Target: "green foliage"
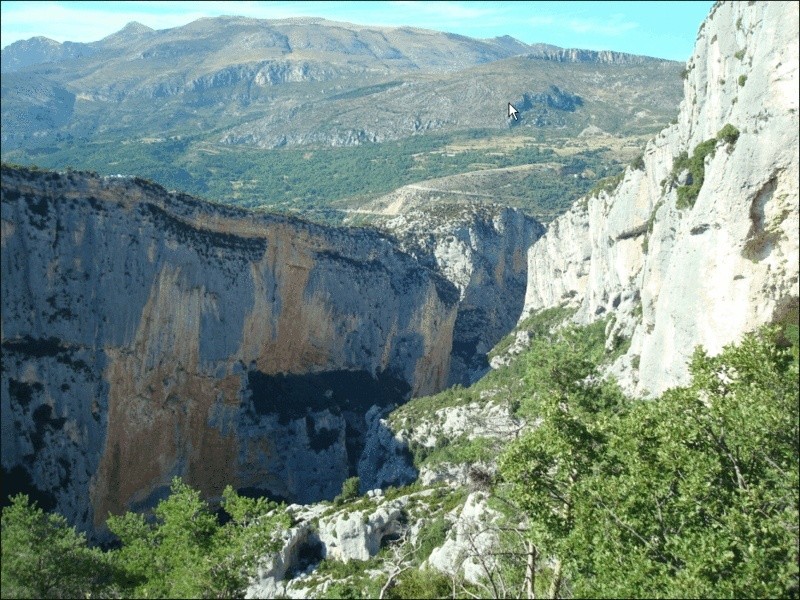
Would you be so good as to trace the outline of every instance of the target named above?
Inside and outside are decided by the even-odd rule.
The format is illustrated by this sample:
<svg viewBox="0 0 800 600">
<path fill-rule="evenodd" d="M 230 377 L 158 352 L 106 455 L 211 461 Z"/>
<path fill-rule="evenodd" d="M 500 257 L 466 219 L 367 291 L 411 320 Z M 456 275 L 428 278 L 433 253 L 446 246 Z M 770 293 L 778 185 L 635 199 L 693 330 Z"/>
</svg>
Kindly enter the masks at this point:
<svg viewBox="0 0 800 600">
<path fill-rule="evenodd" d="M 381 566 L 385 551 L 381 551 L 378 555 L 373 557 L 366 561 L 353 560 L 346 562 L 330 559 L 322 560 L 314 571 L 313 578 L 308 582 L 317 586 L 323 579 L 329 579 L 333 581 L 321 598 L 341 598 L 345 599 L 376 598 L 383 583 L 382 579 L 373 575 L 373 570 Z"/>
<path fill-rule="evenodd" d="M 630 163 L 630 167 L 635 170 L 645 170 L 644 158 L 644 154 L 640 154 Z"/>
<path fill-rule="evenodd" d="M 742 49 L 734 53 L 735 58 L 739 60 L 742 60 L 745 54 L 745 49 Z"/>
<path fill-rule="evenodd" d="M 159 503 L 151 521 L 143 515 L 131 513 L 108 517 L 108 527 L 119 539 L 121 547 L 107 552 L 87 547 L 85 538 L 67 525 L 64 518 L 55 514 L 46 514 L 21 495 L 14 498 L 2 514 L 2 597 L 83 597 L 101 595 L 144 597 L 236 597 L 242 595 L 259 557 L 278 548 L 276 532 L 290 525 L 289 519 L 277 505 L 266 500 L 239 497 L 229 486 L 224 492 L 222 506 L 231 519 L 223 527 L 198 492 L 176 478 L 172 483 L 169 497 Z"/>
<path fill-rule="evenodd" d="M 727 144 L 735 144 L 739 137 L 740 133 L 738 129 L 729 123 L 724 125 L 722 129 L 717 133 L 717 140 L 723 141 Z"/>
<path fill-rule="evenodd" d="M 341 492 L 334 500 L 335 505 L 340 505 L 345 502 L 358 498 L 359 494 L 360 481 L 359 477 L 350 477 L 343 482 Z"/>
<path fill-rule="evenodd" d="M 714 156 L 717 141 L 723 141 L 727 144 L 735 144 L 739 136 L 739 130 L 730 124 L 726 124 L 717 134 L 717 136 L 698 144 L 690 158 L 686 152 L 682 153 L 674 160 L 672 172 L 673 182 L 684 169 L 688 169 L 691 174 L 692 180 L 691 184 L 678 187 L 676 207 L 682 209 L 693 207 L 703 183 L 705 175 L 705 160 L 708 155 Z"/>
<path fill-rule="evenodd" d="M 443 545 L 451 525 L 441 514 L 430 522 L 426 524 L 420 533 L 418 545 L 414 556 L 415 560 L 420 563 L 428 558 L 434 549 Z"/>
<path fill-rule="evenodd" d="M 691 174 L 692 180 L 691 184 L 678 187 L 677 192 L 677 208 L 682 209 L 693 207 L 703 183 L 705 175 L 705 161 L 706 157 L 714 154 L 717 140 L 713 138 L 700 143 L 695 149 L 690 159 L 684 152 L 679 156 L 674 163 L 673 168 L 673 173 L 676 174 L 687 168 Z"/>
<path fill-rule="evenodd" d="M 543 420 L 540 426 L 513 444 L 501 458 L 500 469 L 512 497 L 529 515 L 533 538 L 546 553 L 562 560 L 575 597 L 796 597 L 798 593 L 798 465 L 800 429 L 797 353 L 781 346 L 782 338 L 774 327 L 746 337 L 739 345 L 727 347 L 715 358 L 697 349 L 690 365 L 692 380 L 688 386 L 671 390 L 655 401 L 628 403 L 596 381 L 586 363 L 556 361 L 533 376 L 548 380 L 536 390 Z"/>
<path fill-rule="evenodd" d="M 35 162 L 46 168 L 60 169 L 69 162 L 104 175 L 135 174 L 164 186 L 213 200 L 252 208 L 265 207 L 309 213 L 319 219 L 339 222 L 343 214 L 339 210 L 380 196 L 407 184 L 484 169 L 536 164 L 561 166 L 570 173 L 588 170 L 599 172 L 608 167 L 616 167 L 617 161 L 608 149 L 584 150 L 572 156 L 562 156 L 528 138 L 522 144 L 504 148 L 502 136 L 482 129 L 454 133 L 431 133 L 388 142 L 347 147 L 311 146 L 265 149 L 239 146 L 209 145 L 206 139 L 208 132 L 184 135 L 181 139 L 167 139 L 154 143 L 143 143 L 125 138 L 97 141 L 87 145 L 65 144 L 45 154 L 16 150 L 2 155 L 18 163 Z M 549 220 L 562 213 L 592 186 L 594 179 L 563 174 L 559 168 L 541 168 L 503 184 L 503 203 L 519 207 Z M 452 146 L 490 135 L 497 140 L 501 150 L 492 146 L 452 151 Z"/>
<path fill-rule="evenodd" d="M 544 336 L 549 336 L 554 328 L 564 322 L 575 313 L 575 309 L 564 307 L 555 307 L 539 311 L 529 316 L 518 325 L 512 332 L 507 335 L 499 342 L 495 346 L 487 355 L 489 359 L 504 354 L 514 342 L 518 331 L 527 331 L 532 338 L 536 338 Z"/>
<path fill-rule="evenodd" d="M 117 555 L 118 563 L 126 572 L 128 584 L 136 596 L 149 597 L 199 597 L 212 586 L 211 570 L 207 560 L 215 549 L 215 537 L 218 527 L 216 518 L 196 491 L 176 478 L 172 483 L 169 497 L 159 503 L 154 511 L 156 523 L 148 523 L 143 515 L 128 513 L 120 517 L 112 516 L 107 520 L 108 527 L 123 543 Z"/>
<path fill-rule="evenodd" d="M 506 480 L 512 483 L 514 501 L 528 513 L 538 542 L 551 551 L 557 550 L 556 541 L 567 536 L 572 527 L 573 488 L 580 479 L 589 473 L 604 438 L 597 424 L 606 413 L 613 412 L 622 401 L 622 397 L 615 385 L 601 379 L 597 371 L 598 353 L 602 353 L 602 333 L 598 338 L 599 326 L 593 331 L 588 328 L 572 328 L 565 330 L 559 340 L 547 347 L 532 349 L 527 355 L 529 368 L 526 378 L 532 399 L 523 405 L 525 412 L 539 416 L 543 420 L 538 427 L 512 444 L 500 458 L 500 470 Z"/>
<path fill-rule="evenodd" d="M 479 462 L 491 458 L 493 454 L 493 448 L 492 441 L 486 438 L 475 438 L 471 440 L 466 437 L 459 437 L 452 440 L 445 438 L 439 439 L 433 448 L 415 445 L 411 447 L 415 466 L 420 467 L 425 465 L 429 466 L 445 462 L 458 464 Z"/>
<path fill-rule="evenodd" d="M 109 594 L 115 570 L 101 550 L 87 548 L 84 534 L 78 534 L 61 515 L 46 513 L 21 494 L 11 498 L 11 504 L 3 509 L 1 530 L 2 542 L 2 553 L 0 595 L 4 598 L 75 598 Z"/>
<path fill-rule="evenodd" d="M 431 568 L 417 569 L 412 568 L 401 574 L 396 585 L 389 590 L 386 597 L 396 599 L 423 599 L 450 598 L 452 593 L 452 583 L 449 577 Z"/>
<path fill-rule="evenodd" d="M 743 74 L 744 75 L 740 75 L 738 79 L 738 85 L 742 87 L 744 86 L 747 80 L 747 76 Z"/>
<path fill-rule="evenodd" d="M 596 196 L 603 192 L 610 194 L 614 192 L 624 178 L 624 171 L 623 171 L 615 175 L 604 178 L 597 182 L 592 188 L 587 195 L 587 197 Z"/>
</svg>

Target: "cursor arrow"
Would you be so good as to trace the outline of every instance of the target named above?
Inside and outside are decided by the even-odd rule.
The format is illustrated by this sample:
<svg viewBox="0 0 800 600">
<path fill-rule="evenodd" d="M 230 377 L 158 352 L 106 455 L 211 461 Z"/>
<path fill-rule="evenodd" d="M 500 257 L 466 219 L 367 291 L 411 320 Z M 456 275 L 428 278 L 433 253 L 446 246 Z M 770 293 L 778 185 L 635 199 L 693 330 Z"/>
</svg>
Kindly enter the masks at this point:
<svg viewBox="0 0 800 600">
<path fill-rule="evenodd" d="M 508 103 L 508 118 L 510 118 L 513 116 L 514 120 L 518 120 L 517 116 L 518 112 L 516 108 L 510 103 Z"/>
</svg>

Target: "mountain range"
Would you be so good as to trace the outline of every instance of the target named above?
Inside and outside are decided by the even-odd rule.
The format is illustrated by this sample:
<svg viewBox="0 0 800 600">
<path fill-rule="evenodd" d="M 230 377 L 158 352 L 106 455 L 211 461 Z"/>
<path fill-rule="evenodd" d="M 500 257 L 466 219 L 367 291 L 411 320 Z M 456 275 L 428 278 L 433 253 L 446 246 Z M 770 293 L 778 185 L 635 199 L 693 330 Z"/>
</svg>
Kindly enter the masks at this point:
<svg viewBox="0 0 800 600">
<path fill-rule="evenodd" d="M 441 151 L 453 137 L 509 137 L 550 147 L 587 130 L 627 136 L 649 136 L 673 118 L 680 94 L 680 63 L 619 53 L 564 49 L 541 44 L 528 45 L 509 37 L 484 40 L 420 29 L 367 27 L 315 19 L 268 21 L 222 16 L 158 32 L 134 23 L 95 44 L 63 44 L 40 38 L 15 43 L 2 50 L 2 155 L 5 160 L 57 168 L 67 165 L 106 174 L 133 174 L 221 201 L 288 206 L 323 206 L 345 193 L 322 180 L 316 198 L 291 183 L 308 170 L 308 160 L 264 150 L 313 148 L 320 163 L 335 163 L 340 148 L 396 142 L 398 155 Z M 391 179 L 390 169 L 401 170 L 400 185 L 455 171 L 426 171 L 424 162 L 404 167 L 391 165 L 375 175 L 362 165 L 361 182 L 350 182 L 350 196 L 372 196 L 392 190 L 374 188 L 369 181 Z M 490 165 L 505 151 L 488 145 L 479 151 Z M 277 162 L 284 173 L 288 190 L 268 177 Z M 520 120 L 508 119 L 506 108 L 510 101 L 519 109 Z M 221 160 L 229 176 L 216 178 Z M 377 156 L 377 164 L 403 162 Z"/>
<path fill-rule="evenodd" d="M 134 25 L 96 44 L 67 49 L 44 44 L 14 47 L 15 72 L 5 73 L 4 128 L 24 110 L 53 117 L 40 136 L 14 138 L 13 157 L 38 140 L 64 145 L 37 156 L 60 160 L 73 141 L 56 140 L 85 118 L 88 105 L 123 111 L 152 104 L 172 133 L 241 106 L 259 105 L 246 136 L 232 118 L 210 134 L 136 143 L 143 147 L 171 143 L 161 166 L 168 171 L 202 149 L 217 162 L 213 177 L 229 177 L 224 156 L 265 154 L 264 169 L 303 160 L 309 177 L 343 155 L 354 164 L 407 159 L 411 167 L 454 158 L 463 170 L 407 183 L 346 209 L 347 220 L 370 226 L 335 227 L 296 217 L 203 200 L 138 176 L 2 164 L 2 370 L 0 374 L 3 497 L 23 491 L 97 540 L 108 540 L 108 514 L 149 511 L 165 498 L 176 475 L 216 507 L 228 483 L 245 495 L 278 499 L 288 524 L 259 539 L 258 560 L 242 591 L 249 597 L 504 596 L 562 595 L 577 589 L 587 596 L 797 595 L 797 333 L 800 316 L 798 12 L 788 3 L 720 2 L 702 25 L 685 71 L 676 120 L 655 133 L 631 163 L 605 179 L 597 144 L 625 144 L 623 117 L 646 111 L 653 74 L 673 73 L 675 65 L 636 57 L 527 47 L 507 38 L 483 41 L 427 32 L 344 26 L 316 20 L 270 23 L 234 18 L 205 20 L 161 33 Z M 323 108 L 402 96 L 409 87 L 427 90 L 413 110 L 472 86 L 536 72 L 553 78 L 517 88 L 522 124 L 460 130 L 452 123 L 396 140 L 340 139 Z M 219 68 L 204 89 L 166 68 L 192 69 L 187 49 L 209 48 L 196 62 L 207 66 L 226 52 L 219 41 L 191 45 L 228 27 L 233 46 L 270 56 L 297 51 L 308 70 L 291 68 L 268 84 L 274 66 Z M 569 206 L 560 203 L 545 226 L 524 211 L 494 203 L 548 174 L 598 184 Z M 273 149 L 268 124 L 297 99 L 321 116 L 313 128 Z M 123 139 L 133 121 L 110 133 L 110 121 L 72 148 L 73 156 Z M 589 123 L 617 94 L 622 104 L 614 132 Z M 441 40 L 441 49 L 420 68 L 421 39 Z M 206 554 L 182 562 L 180 574 L 208 571 Z M 166 70 L 121 68 L 135 54 Z M 498 149 L 528 164 L 486 164 Z M 114 63 L 125 76 L 112 79 L 100 56 Z M 79 84 L 101 96 L 78 99 Z"/>
</svg>

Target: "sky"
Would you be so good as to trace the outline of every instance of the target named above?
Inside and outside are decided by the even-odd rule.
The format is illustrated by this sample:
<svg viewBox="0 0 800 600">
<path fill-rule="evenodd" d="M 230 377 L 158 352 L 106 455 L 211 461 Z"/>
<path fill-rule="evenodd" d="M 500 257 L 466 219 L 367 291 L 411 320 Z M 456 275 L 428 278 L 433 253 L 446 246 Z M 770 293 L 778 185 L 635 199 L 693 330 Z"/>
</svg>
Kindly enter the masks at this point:
<svg viewBox="0 0 800 600">
<path fill-rule="evenodd" d="M 44 36 L 59 41 L 87 42 L 96 41 L 119 30 L 130 21 L 137 21 L 155 29 L 165 29 L 183 25 L 202 17 L 234 15 L 267 19 L 308 16 L 368 25 L 409 26 L 438 30 L 479 38 L 509 35 L 527 43 L 546 43 L 568 48 L 619 51 L 684 61 L 690 57 L 699 26 L 714 3 L 710 1 L 680 2 L 548 2 L 475 2 L 459 1 L 313 2 L 309 1 L 273 2 L 135 1 L 105 2 L 5 1 L 0 2 L 0 46 L 4 47 L 16 41 L 36 36 Z"/>
</svg>

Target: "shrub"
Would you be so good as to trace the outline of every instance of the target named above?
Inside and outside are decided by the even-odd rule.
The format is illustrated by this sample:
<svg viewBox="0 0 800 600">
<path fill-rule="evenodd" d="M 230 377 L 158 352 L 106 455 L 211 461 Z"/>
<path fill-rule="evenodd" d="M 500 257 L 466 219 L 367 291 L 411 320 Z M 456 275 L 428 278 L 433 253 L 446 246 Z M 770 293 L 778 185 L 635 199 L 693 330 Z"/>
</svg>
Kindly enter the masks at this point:
<svg viewBox="0 0 800 600">
<path fill-rule="evenodd" d="M 614 192 L 624 177 L 624 171 L 615 175 L 604 178 L 598 181 L 590 191 L 586 197 L 597 196 L 603 192 L 610 194 Z"/>
<path fill-rule="evenodd" d="M 685 154 L 680 155 L 676 160 L 673 167 L 673 171 L 679 173 L 684 169 L 688 169 L 692 176 L 692 184 L 682 186 L 677 189 L 677 199 L 676 207 L 680 209 L 689 208 L 693 206 L 698 196 L 704 180 L 705 172 L 705 160 L 708 155 L 713 156 L 717 141 L 716 137 L 703 142 L 696 147 L 691 158 L 687 158 Z"/>
<path fill-rule="evenodd" d="M 738 82 L 739 86 L 744 86 L 746 82 L 747 78 L 747 76 L 745 75 L 740 75 L 738 79 Z"/>
<path fill-rule="evenodd" d="M 716 137 L 703 142 L 696 147 L 691 158 L 684 152 L 677 157 L 673 163 L 672 176 L 673 181 L 683 170 L 688 169 L 692 176 L 692 184 L 681 186 L 677 189 L 677 208 L 681 209 L 693 207 L 703 183 L 705 174 L 705 160 L 708 155 L 713 156 L 718 141 L 722 141 L 728 144 L 735 144 L 741 132 L 735 127 L 728 123 L 718 132 Z"/>
<path fill-rule="evenodd" d="M 739 137 L 740 133 L 738 129 L 732 125 L 728 123 L 718 132 L 717 136 L 717 140 L 723 141 L 728 144 L 735 144 Z"/>
<path fill-rule="evenodd" d="M 340 497 L 345 501 L 354 499 L 359 496 L 360 481 L 359 477 L 350 477 L 343 482 Z"/>
<path fill-rule="evenodd" d="M 544 399 L 542 424 L 514 442 L 498 463 L 510 497 L 528 515 L 538 547 L 547 557 L 562 558 L 572 597 L 798 597 L 798 425 L 798 365 L 796 352 L 782 347 L 775 328 L 767 328 L 712 357 L 697 348 L 689 366 L 691 381 L 684 387 L 671 389 L 653 402 L 604 403 L 600 390 L 569 385 L 569 380 L 584 373 L 575 370 Z"/>
<path fill-rule="evenodd" d="M 107 594 L 112 572 L 107 556 L 98 549 L 87 548 L 85 537 L 70 527 L 61 515 L 45 513 L 25 496 L 20 494 L 11 499 L 11 504 L 2 510 L 2 576 L 1 597 L 6 598 L 52 598 L 87 597 Z"/>
<path fill-rule="evenodd" d="M 745 54 L 745 49 L 740 49 L 742 50 L 737 51 L 734 55 L 738 60 L 742 60 Z"/>
<path fill-rule="evenodd" d="M 410 569 L 401 575 L 398 579 L 397 585 L 389 590 L 387 596 L 389 598 L 437 598 L 450 597 L 452 586 L 451 578 L 431 568 L 424 569 Z"/>
</svg>

